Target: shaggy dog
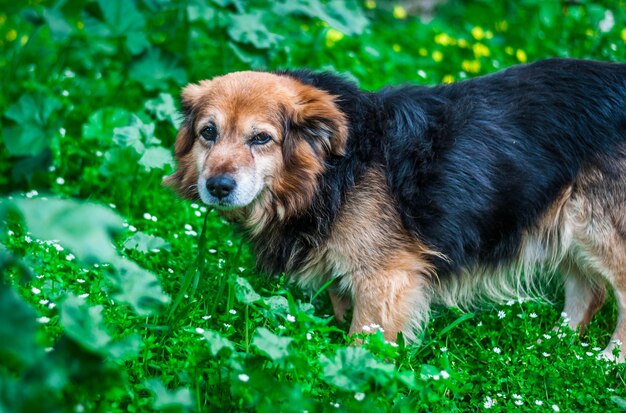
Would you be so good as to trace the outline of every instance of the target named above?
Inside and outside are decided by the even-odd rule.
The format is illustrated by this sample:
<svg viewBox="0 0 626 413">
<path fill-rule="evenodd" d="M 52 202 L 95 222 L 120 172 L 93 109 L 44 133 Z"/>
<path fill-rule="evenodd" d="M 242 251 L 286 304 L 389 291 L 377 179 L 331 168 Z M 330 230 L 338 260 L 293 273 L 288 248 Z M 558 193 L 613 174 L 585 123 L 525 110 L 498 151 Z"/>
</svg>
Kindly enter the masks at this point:
<svg viewBox="0 0 626 413">
<path fill-rule="evenodd" d="M 388 87 L 376 92 L 359 90 L 353 83 L 333 74 L 306 71 L 238 72 L 187 86 L 181 95 L 185 118 L 174 145 L 178 168 L 166 181 L 182 195 L 218 207 L 227 218 L 240 223 L 253 247 L 261 269 L 270 273 L 284 272 L 302 286 L 315 289 L 332 279 L 331 298 L 337 319 L 342 319 L 347 309 L 353 305 L 352 334 L 373 323 L 383 326 L 386 339 L 395 340 L 399 331 L 410 340 L 427 320 L 431 303 L 464 306 L 476 298 L 500 299 L 522 295 L 546 283 L 536 276 L 557 272 L 563 275 L 567 319 L 571 329 L 584 328 L 604 302 L 607 284 L 613 289 L 619 309 L 616 330 L 604 354 L 609 358 L 616 343 L 626 341 L 626 65 L 578 60 L 552 59 L 449 85 Z"/>
</svg>

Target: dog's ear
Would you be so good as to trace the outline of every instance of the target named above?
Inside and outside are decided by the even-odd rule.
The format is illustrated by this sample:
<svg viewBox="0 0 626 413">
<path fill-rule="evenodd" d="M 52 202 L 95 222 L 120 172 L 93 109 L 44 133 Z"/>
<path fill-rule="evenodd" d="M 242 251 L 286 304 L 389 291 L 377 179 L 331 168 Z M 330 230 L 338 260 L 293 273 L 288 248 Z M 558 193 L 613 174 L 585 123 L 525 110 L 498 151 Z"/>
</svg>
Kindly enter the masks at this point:
<svg viewBox="0 0 626 413">
<path fill-rule="evenodd" d="M 286 109 L 285 135 L 283 145 L 285 159 L 288 160 L 292 152 L 298 144 L 297 140 L 304 140 L 309 144 L 317 156 L 323 159 L 328 155 L 344 155 L 348 134 L 348 126 L 346 116 L 338 107 L 335 101 L 336 97 L 324 91 L 311 86 L 302 84 L 298 87 L 293 105 Z"/>
<path fill-rule="evenodd" d="M 175 159 L 178 164 L 176 170 L 170 175 L 163 180 L 163 185 L 170 187 L 183 197 L 196 199 L 198 195 L 196 186 L 197 176 L 196 168 L 194 166 L 191 152 L 195 141 L 194 130 L 195 109 L 200 104 L 206 85 L 200 84 L 190 84 L 185 87 L 181 94 L 181 106 L 184 118 L 176 137 L 175 146 Z"/>
</svg>

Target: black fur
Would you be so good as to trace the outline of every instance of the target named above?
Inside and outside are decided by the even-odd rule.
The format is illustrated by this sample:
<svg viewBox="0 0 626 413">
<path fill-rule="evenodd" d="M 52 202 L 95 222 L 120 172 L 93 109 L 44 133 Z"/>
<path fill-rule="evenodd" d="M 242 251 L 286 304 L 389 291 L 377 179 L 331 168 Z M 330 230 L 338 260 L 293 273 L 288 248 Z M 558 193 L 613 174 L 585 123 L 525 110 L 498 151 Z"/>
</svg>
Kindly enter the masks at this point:
<svg viewBox="0 0 626 413">
<path fill-rule="evenodd" d="M 325 238 L 346 194 L 367 168 L 376 165 L 385 170 L 389 185 L 406 228 L 423 242 L 445 255 L 448 259 L 435 262 L 439 276 L 456 272 L 459 268 L 476 263 L 497 264 L 510 259 L 518 252 L 523 230 L 531 227 L 557 197 L 565 186 L 572 183 L 581 167 L 626 145 L 626 64 L 606 63 L 567 59 L 551 59 L 528 65 L 517 66 L 494 74 L 449 85 L 430 87 L 407 86 L 386 88 L 378 92 L 361 91 L 351 82 L 332 74 L 303 71 L 281 71 L 276 74 L 289 76 L 338 96 L 338 106 L 349 118 L 350 130 L 346 156 L 329 158 L 327 171 L 320 180 L 320 188 L 308 212 L 283 224 L 278 230 L 280 242 L 269 250 L 269 243 L 255 242 L 262 267 L 271 272 L 292 271 L 302 264 L 307 250 L 314 248 Z M 288 260 L 295 248 L 302 253 L 287 267 Z"/>
</svg>

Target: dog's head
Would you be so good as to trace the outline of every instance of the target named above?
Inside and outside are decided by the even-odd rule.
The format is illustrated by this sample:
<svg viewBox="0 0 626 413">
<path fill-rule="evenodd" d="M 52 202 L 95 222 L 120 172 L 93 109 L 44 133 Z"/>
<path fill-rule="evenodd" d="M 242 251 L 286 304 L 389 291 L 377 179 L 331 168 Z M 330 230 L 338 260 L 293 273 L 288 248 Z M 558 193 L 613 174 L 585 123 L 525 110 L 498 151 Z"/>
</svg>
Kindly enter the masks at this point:
<svg viewBox="0 0 626 413">
<path fill-rule="evenodd" d="M 335 103 L 335 97 L 324 91 L 298 81 L 290 76 L 259 72 L 237 72 L 185 87 L 182 93 L 182 103 L 185 119 L 176 137 L 175 154 L 179 168 L 164 182 L 173 187 L 184 197 L 201 199 L 204 203 L 226 209 L 246 208 L 260 201 L 277 210 L 280 215 L 293 214 L 309 204 L 317 187 L 317 178 L 324 170 L 328 156 L 344 154 L 347 137 L 347 120 Z"/>
</svg>

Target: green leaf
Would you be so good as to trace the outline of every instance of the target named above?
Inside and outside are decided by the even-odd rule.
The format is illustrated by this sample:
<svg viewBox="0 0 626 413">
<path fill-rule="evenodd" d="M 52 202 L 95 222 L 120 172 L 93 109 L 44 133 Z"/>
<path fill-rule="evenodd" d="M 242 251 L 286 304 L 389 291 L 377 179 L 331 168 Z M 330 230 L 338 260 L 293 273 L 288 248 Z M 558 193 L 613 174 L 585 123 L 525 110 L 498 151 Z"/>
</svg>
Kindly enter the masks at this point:
<svg viewBox="0 0 626 413">
<path fill-rule="evenodd" d="M 290 337 L 281 337 L 275 334 L 263 327 L 260 327 L 256 329 L 255 335 L 252 340 L 252 345 L 256 346 L 260 351 L 274 361 L 282 360 L 289 355 L 288 345 L 294 340 Z"/>
<path fill-rule="evenodd" d="M 102 12 L 105 23 L 114 36 L 120 36 L 125 35 L 130 32 L 141 30 L 145 24 L 145 20 L 143 16 L 138 10 L 134 0 L 98 0 L 98 4 Z"/>
<path fill-rule="evenodd" d="M 258 301 L 262 298 L 260 295 L 254 291 L 253 287 L 250 284 L 247 279 L 237 276 L 235 280 L 230 282 L 234 283 L 235 291 L 235 295 L 238 301 L 245 304 L 249 305 Z"/>
<path fill-rule="evenodd" d="M 146 388 L 154 395 L 154 399 L 152 403 L 152 408 L 157 411 L 182 412 L 191 411 L 193 408 L 193 402 L 192 395 L 189 389 L 185 388 L 180 388 L 174 391 L 167 389 L 159 379 L 150 379 L 145 382 Z"/>
<path fill-rule="evenodd" d="M 167 149 L 161 146 L 157 146 L 146 149 L 139 161 L 139 164 L 143 165 L 147 170 L 156 169 L 163 169 L 167 166 L 174 167 L 174 159 L 169 149 Z"/>
<path fill-rule="evenodd" d="M 130 125 L 122 127 L 117 127 L 113 129 L 113 141 L 121 147 L 131 147 L 140 155 L 144 153 L 147 147 L 160 144 L 160 140 L 156 138 L 154 134 L 155 128 L 155 124 L 151 122 L 149 123 L 144 123 L 142 119 L 133 114 L 131 117 Z"/>
<path fill-rule="evenodd" d="M 160 93 L 158 97 L 147 101 L 144 106 L 147 111 L 153 115 L 160 121 L 169 121 L 177 130 L 182 122 L 182 117 L 176 108 L 175 101 L 171 94 L 167 93 Z"/>
<path fill-rule="evenodd" d="M 20 198 L 12 201 L 3 201 L 15 206 L 23 217 L 27 227 L 34 237 L 45 240 L 56 240 L 68 248 L 83 262 L 112 262 L 117 256 L 112 237 L 123 229 L 121 218 L 108 208 L 99 205 L 79 202 L 74 200 L 50 199 L 39 198 L 35 199 Z"/>
<path fill-rule="evenodd" d="M 9 358 L 21 363 L 27 365 L 36 360 L 39 349 L 36 342 L 36 334 L 37 330 L 36 315 L 35 311 L 19 297 L 13 289 L 0 281 L 0 319 L 0 359 L 5 364 Z"/>
<path fill-rule="evenodd" d="M 113 288 L 112 295 L 116 299 L 131 306 L 134 312 L 140 315 L 145 316 L 153 314 L 161 311 L 165 305 L 169 303 L 169 297 L 164 293 L 158 280 L 154 274 L 140 267 L 136 263 L 120 257 L 114 264 L 116 270 L 109 276 L 113 283 Z"/>
<path fill-rule="evenodd" d="M 64 41 L 73 31 L 73 27 L 69 24 L 60 10 L 56 9 L 49 8 L 43 10 L 43 16 L 49 27 L 52 38 L 56 41 Z"/>
<path fill-rule="evenodd" d="M 140 252 L 146 253 L 151 252 L 157 252 L 162 249 L 169 250 L 171 249 L 171 244 L 163 239 L 163 238 L 151 235 L 138 231 L 129 237 L 123 244 L 123 248 L 136 250 Z"/>
<path fill-rule="evenodd" d="M 18 124 L 5 128 L 3 132 L 3 139 L 8 151 L 11 155 L 18 156 L 35 155 L 50 147 L 53 139 L 58 136 L 58 130 L 50 118 L 53 112 L 60 108 L 60 102 L 56 99 L 47 96 L 37 95 L 23 95 L 18 101 L 8 108 L 4 115 Z"/>
<path fill-rule="evenodd" d="M 101 305 L 89 307 L 83 298 L 72 295 L 68 295 L 61 305 L 60 317 L 60 321 L 67 335 L 86 349 L 95 353 L 104 354 L 112 339 L 105 327 L 102 313 L 103 309 Z"/>
<path fill-rule="evenodd" d="M 283 0 L 274 4 L 273 11 L 278 15 L 285 16 L 290 14 L 301 15 L 312 18 L 318 18 L 326 22 L 330 26 L 348 35 L 358 35 L 363 33 L 369 22 L 362 9 L 355 0 L 331 0 L 327 2 L 323 2 L 319 0 L 303 0 L 297 1 Z"/>
<path fill-rule="evenodd" d="M 120 108 L 111 107 L 100 109 L 90 115 L 86 123 L 82 127 L 82 137 L 88 140 L 97 140 L 103 143 L 112 143 L 113 141 L 114 129 L 123 127 L 131 122 L 131 113 L 124 109 Z"/>
<path fill-rule="evenodd" d="M 343 390 L 352 392 L 363 391 L 370 381 L 379 383 L 382 387 L 391 380 L 395 367 L 391 364 L 382 363 L 375 359 L 373 355 L 367 350 L 361 347 L 347 347 L 338 349 L 334 356 L 330 358 L 323 355 L 320 358 L 320 364 L 323 369 L 323 378 L 326 382 Z"/>
<path fill-rule="evenodd" d="M 202 333 L 206 341 L 209 346 L 209 350 L 214 357 L 223 356 L 227 357 L 231 355 L 230 354 L 235 352 L 235 348 L 232 342 L 227 339 L 223 337 L 217 332 L 212 330 L 209 330 Z"/>
<path fill-rule="evenodd" d="M 164 89 L 168 87 L 170 80 L 179 85 L 183 85 L 188 80 L 184 70 L 177 66 L 176 61 L 169 57 L 163 56 L 160 49 L 152 48 L 141 58 L 132 64 L 129 73 L 129 77 L 141 84 L 145 89 L 150 91 L 158 89 Z"/>
<path fill-rule="evenodd" d="M 246 14 L 230 15 L 231 22 L 227 29 L 229 36 L 235 41 L 246 44 L 251 44 L 258 49 L 266 49 L 275 48 L 283 37 L 273 33 L 265 26 L 259 18 L 259 13 L 250 13 Z"/>
</svg>

